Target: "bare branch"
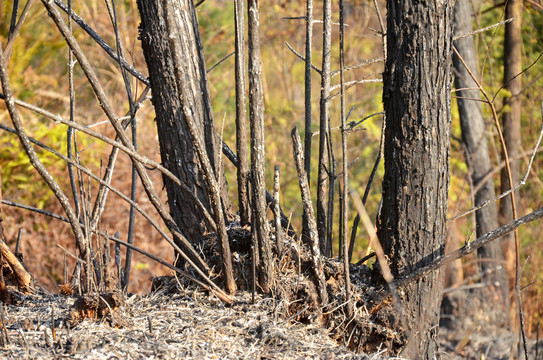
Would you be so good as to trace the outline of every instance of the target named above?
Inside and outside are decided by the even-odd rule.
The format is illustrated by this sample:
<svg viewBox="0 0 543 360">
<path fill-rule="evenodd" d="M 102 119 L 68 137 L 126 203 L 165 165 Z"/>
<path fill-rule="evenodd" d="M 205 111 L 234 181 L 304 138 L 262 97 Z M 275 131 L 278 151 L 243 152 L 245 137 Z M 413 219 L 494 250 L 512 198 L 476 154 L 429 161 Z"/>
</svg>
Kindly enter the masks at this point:
<svg viewBox="0 0 543 360">
<path fill-rule="evenodd" d="M 305 62 L 306 62 L 306 59 L 300 54 L 295 50 L 292 47 L 289 43 L 285 41 L 286 46 L 290 49 L 292 53 L 296 55 L 299 59 Z M 311 64 L 311 68 L 313 68 L 318 74 L 322 76 L 322 71 L 315 66 L 316 65 Z"/>
<path fill-rule="evenodd" d="M 44 5 L 68 44 L 72 50 L 87 78 L 96 96 L 99 100 L 102 109 L 110 121 L 124 146 L 133 151 L 132 145 L 116 116 L 107 96 L 102 88 L 94 71 L 76 40 L 68 30 L 66 25 L 58 12 L 52 5 L 52 0 L 41 0 Z M 175 237 L 184 248 L 184 252 L 176 245 L 174 248 L 198 271 L 205 275 L 204 272 L 209 272 L 209 267 L 196 251 L 190 243 L 181 233 L 174 220 L 156 192 L 148 175 L 145 168 L 132 154 L 130 157 L 137 170 L 139 176 L 150 201 L 160 215 L 166 225 Z"/>
<path fill-rule="evenodd" d="M 69 219 L 73 231 L 76 238 L 76 243 L 82 255 L 86 254 L 85 238 L 77 217 L 66 195 L 52 176 L 40 160 L 33 148 L 19 116 L 12 93 L 9 79 L 5 63 L 4 57 L 0 55 L 0 79 L 4 93 L 4 100 L 14 126 L 20 141 L 28 157 L 31 164 L 35 168 L 51 190 L 55 195 Z"/>
<path fill-rule="evenodd" d="M 355 69 L 372 64 L 379 62 L 383 62 L 384 61 L 384 57 L 379 57 L 381 58 L 376 58 L 367 60 L 354 65 L 349 66 L 344 68 L 344 71 L 349 71 Z M 339 74 L 340 74 L 341 70 L 335 70 L 331 72 L 331 76 L 332 78 Z"/>
<path fill-rule="evenodd" d="M 100 45 L 113 60 L 117 61 L 119 57 L 117 53 L 106 43 L 104 39 L 97 34 L 83 19 L 72 10 L 72 11 L 69 10 L 67 5 L 60 0 L 54 0 L 55 4 L 62 10 L 66 13 L 69 14 L 74 21 L 99 45 Z M 128 63 L 123 59 L 121 59 L 123 67 L 134 76 L 141 81 L 146 85 L 150 85 L 149 81 L 145 75 Z"/>
<path fill-rule="evenodd" d="M 492 29 L 506 24 L 515 20 L 515 18 L 510 18 L 505 20 L 484 28 L 479 29 L 467 34 L 464 34 L 453 37 L 454 41 L 472 36 Z"/>
<path fill-rule="evenodd" d="M 438 258 L 428 265 L 419 269 L 412 273 L 403 277 L 399 277 L 395 280 L 398 287 L 403 287 L 410 283 L 417 280 L 438 269 L 458 259 L 462 258 L 490 242 L 501 237 L 510 232 L 515 230 L 522 225 L 532 222 L 543 217 L 543 207 L 525 216 L 517 219 L 494 230 L 489 232 L 472 242 L 468 242 L 464 246 L 453 252 Z"/>
</svg>

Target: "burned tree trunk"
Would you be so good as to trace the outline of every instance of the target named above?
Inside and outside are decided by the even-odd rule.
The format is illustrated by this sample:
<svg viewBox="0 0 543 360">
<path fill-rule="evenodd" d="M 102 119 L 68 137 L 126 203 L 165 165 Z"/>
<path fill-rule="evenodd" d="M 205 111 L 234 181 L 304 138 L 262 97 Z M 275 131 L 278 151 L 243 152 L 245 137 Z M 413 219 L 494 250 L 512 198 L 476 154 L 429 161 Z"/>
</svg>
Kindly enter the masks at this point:
<svg viewBox="0 0 543 360">
<path fill-rule="evenodd" d="M 258 0 L 248 0 L 248 29 L 249 51 L 249 101 L 251 137 L 251 170 L 253 211 L 252 218 L 252 224 L 254 237 L 254 245 L 258 244 L 260 259 L 260 266 L 259 271 L 260 285 L 265 293 L 268 293 L 273 282 L 273 270 L 271 246 L 268 231 L 269 230 L 267 217 L 266 194 L 264 172 L 265 159 L 264 134 L 264 98 L 262 82 L 262 70 L 260 50 Z"/>
<path fill-rule="evenodd" d="M 246 70 L 245 51 L 244 0 L 235 0 L 235 66 L 236 88 L 236 149 L 238 157 L 239 166 L 237 168 L 238 195 L 240 222 L 242 226 L 248 225 L 250 221 L 249 194 L 248 195 L 249 187 L 249 172 L 246 127 L 246 81 L 245 83 Z"/>
<path fill-rule="evenodd" d="M 323 38 L 322 61 L 321 87 L 320 104 L 319 146 L 318 169 L 317 192 L 317 225 L 321 252 L 325 253 L 326 238 L 327 232 L 327 211 L 328 205 L 327 201 L 328 193 L 326 184 L 329 177 L 334 175 L 329 174 L 329 147 L 328 149 L 329 109 L 330 80 L 331 38 L 332 31 L 331 10 L 331 0 L 324 0 L 323 5 Z"/>
<path fill-rule="evenodd" d="M 449 146 L 451 65 L 452 43 L 452 1 L 423 1 L 407 0 L 403 1 L 388 1 L 387 56 L 384 77 L 384 90 L 383 99 L 387 124 L 385 136 L 385 173 L 383 183 L 383 206 L 378 222 L 378 235 L 385 253 L 391 261 L 390 268 L 394 276 L 405 276 L 442 255 L 444 251 L 446 230 L 447 196 L 449 181 Z M 404 332 L 401 356 L 411 359 L 433 359 L 438 350 L 437 338 L 442 286 L 442 275 L 437 271 L 411 284 L 399 293 L 401 314 L 397 314 L 394 326 Z"/>
<path fill-rule="evenodd" d="M 148 67 L 153 96 L 152 100 L 155 108 L 162 164 L 188 186 L 210 212 L 209 191 L 205 183 L 203 170 L 192 142 L 184 114 L 183 107 L 189 107 L 193 112 L 193 116 L 199 127 L 207 145 L 206 152 L 212 164 L 217 164 L 218 148 L 214 131 L 214 121 L 206 81 L 206 72 L 196 18 L 191 0 L 176 1 L 171 5 L 179 9 L 183 17 L 178 29 L 169 29 L 165 21 L 166 13 L 166 5 L 162 2 L 138 1 L 142 20 L 140 29 L 143 50 Z M 168 201 L 172 216 L 187 239 L 199 239 L 206 229 L 200 209 L 173 181 L 165 177 L 164 181 L 168 196 Z M 184 42 L 186 61 L 178 65 L 182 67 L 183 79 L 183 88 L 179 88 L 177 83 L 175 69 L 171 61 L 173 57 L 172 41 Z M 181 102 L 181 93 L 185 94 L 184 98 L 185 102 Z M 170 32 L 175 38 L 170 38 Z M 174 33 L 178 30 L 183 33 Z"/>
<path fill-rule="evenodd" d="M 207 84 L 206 72 L 195 9 L 192 0 L 179 0 L 171 2 L 151 1 L 137 1 L 141 16 L 141 34 L 142 46 L 149 72 L 157 123 L 161 155 L 163 165 L 178 177 L 197 197 L 204 206 L 205 210 L 195 204 L 194 200 L 183 190 L 168 178 L 164 178 L 172 217 L 184 235 L 193 241 L 198 241 L 207 229 L 203 222 L 205 211 L 213 213 L 217 234 L 220 241 L 223 270 L 227 291 L 231 292 L 235 291 L 235 284 L 233 279 L 230 249 L 226 232 L 223 207 L 226 203 L 224 183 L 219 169 L 217 136 L 215 132 L 213 114 Z"/>
<path fill-rule="evenodd" d="M 481 95 L 469 71 L 477 78 L 477 62 L 474 41 L 472 37 L 455 40 L 455 47 L 469 69 L 465 67 L 457 56 L 453 56 L 453 61 L 456 89 L 462 89 L 456 93 L 462 133 L 462 138 L 465 148 L 465 155 L 471 178 L 472 185 L 475 190 L 473 202 L 475 207 L 495 197 L 494 184 L 492 178 L 484 179 L 493 169 L 487 144 L 484 118 L 482 113 L 481 102 L 471 99 L 479 99 Z M 479 267 L 483 275 L 483 281 L 489 284 L 483 291 L 491 291 L 478 297 L 487 304 L 480 310 L 486 309 L 488 317 L 494 318 L 492 322 L 503 326 L 507 324 L 507 318 L 502 315 L 508 312 L 509 294 L 503 254 L 500 241 L 494 241 L 478 249 Z M 477 238 L 499 227 L 496 203 L 493 203 L 475 212 Z M 454 12 L 455 30 L 457 36 L 472 33 L 471 12 L 471 4 L 466 1 L 457 1 Z"/>
</svg>

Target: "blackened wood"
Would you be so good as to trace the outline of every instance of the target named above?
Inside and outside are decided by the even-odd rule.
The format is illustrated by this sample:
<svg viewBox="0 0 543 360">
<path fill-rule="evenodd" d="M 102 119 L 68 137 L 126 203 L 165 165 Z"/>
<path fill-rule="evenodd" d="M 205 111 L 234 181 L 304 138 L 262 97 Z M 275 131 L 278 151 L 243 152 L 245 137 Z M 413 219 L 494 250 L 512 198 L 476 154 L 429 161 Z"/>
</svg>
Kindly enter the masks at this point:
<svg viewBox="0 0 543 360">
<path fill-rule="evenodd" d="M 311 88 L 312 84 L 312 74 L 311 70 L 312 52 L 313 24 L 313 0 L 306 0 L 306 25 L 305 48 L 305 69 L 304 96 L 305 118 L 304 152 L 305 161 L 304 168 L 308 177 L 308 182 L 310 185 L 311 179 L 311 162 L 312 130 L 312 92 Z M 302 218 L 302 239 L 304 243 L 308 241 L 309 237 L 307 227 L 307 215 L 304 210 Z"/>
<path fill-rule="evenodd" d="M 342 136 L 343 192 L 341 199 L 341 215 L 340 232 L 342 239 L 343 248 L 339 250 L 343 252 L 343 260 L 345 277 L 346 304 L 347 312 L 349 316 L 353 316 L 353 307 L 351 303 L 351 286 L 349 266 L 350 259 L 349 252 L 349 244 L 347 240 L 348 215 L 349 197 L 348 165 L 347 146 L 346 108 L 345 99 L 345 82 L 344 75 L 345 71 L 344 56 L 345 33 L 344 28 L 345 27 L 344 16 L 345 15 L 344 0 L 339 0 L 340 14 L 340 44 L 339 48 L 340 58 L 340 74 L 341 96 L 341 132 Z"/>
<path fill-rule="evenodd" d="M 246 125 L 246 80 L 245 41 L 245 25 L 244 0 L 235 0 L 234 6 L 235 10 L 235 61 L 236 95 L 236 149 L 238 157 L 237 175 L 238 191 L 239 213 L 241 226 L 249 225 L 250 220 L 250 210 L 248 196 L 248 182 L 249 172 Z"/>
<path fill-rule="evenodd" d="M 217 139 L 214 128 L 211 106 L 207 88 L 206 74 L 195 11 L 192 2 L 188 0 L 163 3 L 158 0 L 155 6 L 157 12 L 153 14 L 151 2 L 146 2 L 146 7 L 140 4 L 140 9 L 142 16 L 142 41 L 145 45 L 144 52 L 149 69 L 153 93 L 153 102 L 157 111 L 157 124 L 159 124 L 157 103 L 166 108 L 167 113 L 161 115 L 171 121 L 175 113 L 178 126 L 174 127 L 171 131 L 182 132 L 185 137 L 180 139 L 191 146 L 194 153 L 193 163 L 185 163 L 186 167 L 193 168 L 197 164 L 203 178 L 199 180 L 204 182 L 202 188 L 212 210 L 216 225 L 217 235 L 219 239 L 223 274 L 226 290 L 230 293 L 235 292 L 236 286 L 233 276 L 231 253 L 225 223 L 221 198 L 221 187 L 217 179 L 218 154 L 215 149 Z M 152 49 L 158 37 L 165 38 L 167 50 L 162 55 L 161 63 L 169 64 L 168 70 L 173 72 L 173 78 L 158 74 L 149 59 L 157 54 Z M 180 108 L 168 108 L 163 99 L 155 101 L 163 95 L 171 97 L 173 94 L 156 93 L 155 89 L 173 82 L 177 92 Z M 162 154 L 162 159 L 166 158 L 170 162 L 178 165 L 185 159 L 172 157 L 171 153 Z M 162 29 L 145 28 L 145 24 L 150 25 L 157 21 Z M 182 194 L 179 188 L 175 190 L 171 197 Z M 169 141 L 170 137 L 163 134 L 163 138 Z M 181 207 L 188 202 L 186 198 L 184 203 L 180 203 Z M 176 209 L 178 215 L 181 209 Z M 163 30 L 156 32 L 151 30 Z"/>
<path fill-rule="evenodd" d="M 178 26 L 170 29 L 165 20 L 168 13 L 164 2 L 140 2 L 139 6 L 142 19 L 140 30 L 143 51 L 148 65 L 153 96 L 152 100 L 155 108 L 162 164 L 188 186 L 209 212 L 211 212 L 210 195 L 211 190 L 207 186 L 201 162 L 195 150 L 186 119 L 185 110 L 189 108 L 199 130 L 199 137 L 204 138 L 207 144 L 206 151 L 211 163 L 215 163 L 216 155 L 215 148 L 216 135 L 212 136 L 213 141 L 209 141 L 210 132 L 214 132 L 214 124 L 206 81 L 206 73 L 194 9 L 190 0 L 172 2 L 173 7 L 179 11 Z M 164 177 L 171 215 L 183 234 L 195 243 L 207 231 L 200 208 L 171 180 Z M 174 47 L 174 38 L 183 50 L 179 53 L 183 58 L 177 70 L 173 65 Z M 181 76 L 178 83 L 176 76 Z"/>
<path fill-rule="evenodd" d="M 456 92 L 461 128 L 466 160 L 470 173 L 472 186 L 479 189 L 474 194 L 473 205 L 478 206 L 487 201 L 495 198 L 495 192 L 493 179 L 484 180 L 493 169 L 486 138 L 486 126 L 482 111 L 481 102 L 469 99 L 480 99 L 481 94 L 466 68 L 457 56 L 453 56 L 453 61 L 456 89 L 463 89 Z M 477 255 L 480 260 L 479 264 L 483 279 L 489 286 L 484 289 L 486 296 L 481 296 L 481 301 L 485 303 L 488 317 L 494 324 L 507 327 L 508 318 L 502 315 L 509 313 L 509 292 L 501 241 L 494 241 L 477 249 Z M 498 215 L 496 202 L 476 211 L 476 235 L 479 237 L 498 227 Z M 472 11 L 470 2 L 457 0 L 454 11 L 455 35 L 472 33 Z M 454 45 L 473 75 L 477 78 L 478 66 L 473 36 L 455 40 Z"/>
<path fill-rule="evenodd" d="M 7 238 L 6 240 L 4 231 L 3 222 L 4 220 L 2 206 L 1 201 L 3 196 L 2 193 L 2 182 L 1 173 L 0 176 L 0 242 L 7 243 Z"/>
<path fill-rule="evenodd" d="M 98 35 L 84 20 L 71 9 L 63 1 L 59 0 L 54 0 L 55 4 L 62 10 L 69 15 L 97 44 L 103 48 L 110 57 L 116 61 L 119 58 L 117 53 L 107 44 L 105 40 Z M 139 80 L 145 84 L 149 86 L 149 80 L 139 71 L 130 64 L 125 59 L 121 58 L 124 67 L 134 76 Z"/>
<path fill-rule="evenodd" d="M 133 152 L 133 147 L 116 115 L 110 102 L 99 82 L 97 76 L 78 43 L 71 33 L 61 17 L 58 11 L 52 4 L 52 0 L 41 0 L 48 12 L 73 52 L 96 96 L 102 109 L 119 137 L 123 146 L 129 150 L 129 155 L 132 162 L 135 166 L 145 191 L 150 201 L 163 221 L 174 237 L 174 241 L 171 241 L 168 237 L 164 237 L 184 259 L 207 281 L 212 282 L 207 276 L 209 269 L 207 265 L 180 231 L 155 190 L 146 169 L 140 161 L 141 157 Z M 80 130 L 85 128 L 70 123 L 70 125 Z M 67 157 L 64 161 L 70 161 Z M 94 179 L 101 181 L 98 177 Z M 91 176 L 91 172 L 87 173 Z M 129 199 L 125 199 L 131 203 Z"/>
<path fill-rule="evenodd" d="M 264 97 L 262 83 L 262 70 L 260 50 L 258 0 L 249 0 L 248 13 L 249 66 L 249 102 L 251 137 L 251 167 L 253 202 L 252 226 L 255 227 L 255 233 L 258 240 L 260 255 L 260 267 L 259 271 L 260 285 L 265 293 L 269 291 L 273 282 L 273 269 L 271 247 L 268 230 L 264 165 L 265 167 L 264 106 Z"/>
<path fill-rule="evenodd" d="M 309 187 L 304 167 L 303 151 L 302 150 L 301 141 L 296 126 L 292 130 L 291 135 L 293 143 L 293 150 L 302 198 L 304 209 L 307 214 L 308 224 L 308 229 L 310 237 L 310 242 L 309 240 L 312 260 L 312 269 L 315 277 L 314 279 L 321 302 L 321 305 L 326 306 L 328 302 L 328 296 L 326 288 L 326 281 L 323 268 L 323 263 L 321 255 L 318 234 Z"/>
<path fill-rule="evenodd" d="M 327 124 L 328 126 L 327 144 L 328 162 L 327 174 L 328 186 L 327 184 L 328 197 L 326 202 L 327 206 L 326 217 L 326 236 L 324 245 L 321 244 L 321 249 L 323 256 L 332 257 L 333 241 L 334 209 L 335 185 L 337 177 L 336 173 L 337 165 L 333 148 L 331 133 L 330 121 L 328 120 Z"/>
<path fill-rule="evenodd" d="M 232 164 L 237 168 L 239 165 L 238 159 L 236 154 L 231 150 L 227 144 L 223 140 L 222 145 L 223 153 Z M 281 222 L 283 228 L 287 230 L 290 236 L 296 237 L 296 233 L 289 219 L 283 211 L 280 206 Z M 273 206 L 274 200 L 273 195 L 266 190 L 266 202 L 269 207 Z M 0 123 L 0 129 L 2 126 Z M 247 181 L 250 183 L 250 180 Z M 248 193 L 250 194 L 250 190 Z"/>
<path fill-rule="evenodd" d="M 319 238 L 319 245 L 324 252 L 326 239 L 327 217 L 327 188 L 326 183 L 328 176 L 327 169 L 329 156 L 328 151 L 329 108 L 328 99 L 330 92 L 330 76 L 331 38 L 331 0 L 323 0 L 323 37 L 322 60 L 321 87 L 320 102 L 319 143 L 318 171 L 317 190 L 317 223 Z"/>
<path fill-rule="evenodd" d="M 312 97 L 312 93 L 311 89 L 312 83 L 311 72 L 312 50 L 313 26 L 313 0 L 306 0 L 306 25 L 305 48 L 305 64 L 304 87 L 305 126 L 304 145 L 304 168 L 308 177 L 308 182 L 310 182 L 311 174 L 311 161 L 312 127 L 312 105 L 311 101 Z"/>
<path fill-rule="evenodd" d="M 441 256 L 444 251 L 446 231 L 447 197 L 449 182 L 449 147 L 451 68 L 453 24 L 453 1 L 406 1 L 387 1 L 387 56 L 384 77 L 383 101 L 387 123 L 385 137 L 385 173 L 383 181 L 383 207 L 378 220 L 378 235 L 384 251 L 390 260 L 392 275 L 396 278 L 413 272 Z M 402 314 L 397 314 L 396 326 L 407 332 L 400 356 L 412 359 L 433 359 L 439 355 L 437 339 L 442 287 L 442 277 L 439 270 L 407 286 L 404 292 L 400 294 Z"/>
</svg>

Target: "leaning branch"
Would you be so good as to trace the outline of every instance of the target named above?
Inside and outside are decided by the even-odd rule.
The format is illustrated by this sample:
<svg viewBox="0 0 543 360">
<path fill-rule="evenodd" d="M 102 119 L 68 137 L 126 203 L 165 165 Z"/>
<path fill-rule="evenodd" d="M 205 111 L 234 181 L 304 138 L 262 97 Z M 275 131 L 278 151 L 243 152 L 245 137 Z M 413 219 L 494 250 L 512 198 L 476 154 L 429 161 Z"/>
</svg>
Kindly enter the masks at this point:
<svg viewBox="0 0 543 360">
<path fill-rule="evenodd" d="M 403 287 L 452 262 L 458 259 L 462 258 L 483 246 L 494 240 L 499 238 L 508 233 L 515 230 L 522 225 L 532 222 L 543 217 L 543 207 L 525 216 L 517 219 L 494 230 L 489 232 L 472 242 L 468 242 L 462 247 L 453 252 L 438 258 L 428 265 L 404 277 L 398 277 L 396 280 L 398 287 Z"/>
</svg>

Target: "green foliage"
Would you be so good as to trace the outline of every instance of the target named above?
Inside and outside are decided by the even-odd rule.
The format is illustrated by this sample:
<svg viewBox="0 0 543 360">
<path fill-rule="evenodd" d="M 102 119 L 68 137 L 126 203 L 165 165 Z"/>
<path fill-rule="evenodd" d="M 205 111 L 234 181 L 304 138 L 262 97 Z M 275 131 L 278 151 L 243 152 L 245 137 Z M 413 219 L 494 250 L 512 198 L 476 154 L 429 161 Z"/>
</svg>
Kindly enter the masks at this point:
<svg viewBox="0 0 543 360">
<path fill-rule="evenodd" d="M 27 204 L 31 204 L 39 208 L 43 208 L 45 204 L 53 194 L 34 169 L 22 147 L 17 136 L 13 134 L 4 134 L 0 139 L 0 168 L 2 172 L 2 186 L 5 196 Z M 42 143 L 54 144 L 58 151 L 62 153 L 66 153 L 66 128 L 62 126 L 58 126 L 50 127 L 41 122 L 36 124 L 32 132 L 34 138 Z M 53 174 L 58 176 L 63 173 L 66 167 L 65 163 L 50 153 L 36 146 L 34 147 L 41 161 Z"/>
</svg>

